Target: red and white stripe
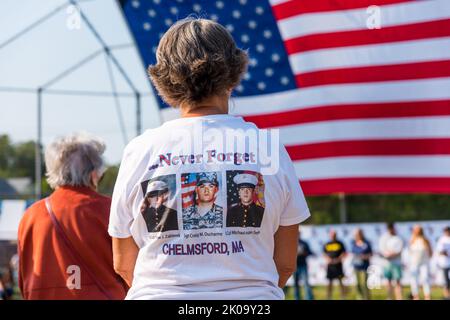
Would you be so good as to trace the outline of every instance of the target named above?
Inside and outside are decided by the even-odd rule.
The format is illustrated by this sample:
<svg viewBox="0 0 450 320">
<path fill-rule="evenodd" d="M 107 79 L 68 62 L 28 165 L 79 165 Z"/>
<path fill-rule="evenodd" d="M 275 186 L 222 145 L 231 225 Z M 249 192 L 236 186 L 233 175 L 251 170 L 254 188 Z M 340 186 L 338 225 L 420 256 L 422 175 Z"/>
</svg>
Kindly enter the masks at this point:
<svg viewBox="0 0 450 320">
<path fill-rule="evenodd" d="M 181 189 L 182 195 L 182 206 L 183 208 L 187 208 L 193 205 L 194 204 L 193 200 L 193 196 L 195 189 L 195 187 L 196 183 L 187 181 L 187 176 L 183 175 L 182 176 L 182 191 Z"/>
<path fill-rule="evenodd" d="M 298 89 L 280 93 L 234 99 L 233 111 L 262 128 L 280 128 L 281 138 L 291 156 L 304 192 L 309 195 L 334 193 L 419 192 L 450 193 L 450 0 L 269 0 L 287 51 Z M 381 10 L 381 29 L 370 29 L 366 27 L 367 7 L 377 4 Z"/>
<path fill-rule="evenodd" d="M 286 146 L 306 194 L 385 192 L 450 192 L 450 8 L 448 0 L 415 1 L 395 0 L 289 0 L 271 0 L 274 12 L 299 89 L 284 93 L 235 100 L 236 112 L 263 128 L 280 128 L 282 141 Z M 381 28 L 371 30 L 366 27 L 367 9 L 371 4 L 381 6 Z"/>
</svg>

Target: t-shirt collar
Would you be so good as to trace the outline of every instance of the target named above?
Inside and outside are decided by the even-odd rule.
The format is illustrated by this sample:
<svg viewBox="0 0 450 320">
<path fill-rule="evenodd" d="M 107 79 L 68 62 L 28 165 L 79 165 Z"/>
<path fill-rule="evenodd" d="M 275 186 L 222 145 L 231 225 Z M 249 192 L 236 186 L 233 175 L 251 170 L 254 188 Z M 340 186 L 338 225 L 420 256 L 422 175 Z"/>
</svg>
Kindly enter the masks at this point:
<svg viewBox="0 0 450 320">
<path fill-rule="evenodd" d="M 231 119 L 236 120 L 242 120 L 242 117 L 236 115 L 226 114 L 214 114 L 210 115 L 201 116 L 193 117 L 189 117 L 179 118 L 171 120 L 169 120 L 163 123 L 163 126 L 167 126 L 185 122 L 192 122 L 202 120 L 227 120 Z"/>
</svg>

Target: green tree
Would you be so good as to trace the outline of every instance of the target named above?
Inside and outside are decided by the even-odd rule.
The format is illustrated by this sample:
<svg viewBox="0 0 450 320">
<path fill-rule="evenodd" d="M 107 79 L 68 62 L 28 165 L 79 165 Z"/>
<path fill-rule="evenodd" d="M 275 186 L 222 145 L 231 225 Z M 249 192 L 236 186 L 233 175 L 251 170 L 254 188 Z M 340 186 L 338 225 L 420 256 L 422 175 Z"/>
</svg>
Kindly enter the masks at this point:
<svg viewBox="0 0 450 320">
<path fill-rule="evenodd" d="M 112 195 L 113 190 L 115 182 L 117 178 L 119 167 L 118 165 L 113 165 L 109 167 L 108 168 L 105 172 L 99 183 L 98 190 L 101 193 L 107 195 Z"/>
<path fill-rule="evenodd" d="M 0 176 L 4 178 L 7 174 L 13 160 L 14 156 L 14 150 L 11 143 L 10 139 L 8 135 L 0 135 Z"/>
</svg>

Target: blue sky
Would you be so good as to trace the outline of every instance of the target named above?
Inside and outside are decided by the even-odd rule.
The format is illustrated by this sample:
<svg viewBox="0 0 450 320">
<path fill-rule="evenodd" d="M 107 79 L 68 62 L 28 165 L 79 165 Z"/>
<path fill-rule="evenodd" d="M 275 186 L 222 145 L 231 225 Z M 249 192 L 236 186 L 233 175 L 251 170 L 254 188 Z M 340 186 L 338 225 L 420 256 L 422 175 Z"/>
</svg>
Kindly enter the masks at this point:
<svg viewBox="0 0 450 320">
<path fill-rule="evenodd" d="M 0 88 L 10 87 L 36 89 L 55 77 L 66 69 L 102 48 L 84 23 L 77 25 L 78 17 L 76 11 L 62 0 L 1 0 L 0 5 L 0 81 Z M 112 86 L 109 78 L 107 60 L 105 54 L 101 53 L 73 73 L 48 87 L 49 91 L 43 95 L 43 141 L 45 145 L 56 137 L 78 131 L 86 131 L 102 137 L 107 143 L 106 159 L 108 163 L 119 163 L 125 143 L 136 135 L 135 99 L 131 97 L 120 97 L 120 112 L 123 116 L 126 138 L 122 133 L 119 121 L 118 111 L 113 97 L 102 97 L 50 94 L 50 90 L 77 90 L 101 92 L 112 92 Z M 146 73 L 126 24 L 114 0 L 86 0 L 79 3 L 79 8 L 90 20 L 101 36 L 109 46 L 122 46 L 112 51 L 114 55 L 125 70 L 136 88 L 143 94 L 141 102 L 143 130 L 160 125 L 159 112 L 147 78 Z M 36 94 L 32 92 L 7 92 L 0 89 L 0 134 L 8 134 L 14 142 L 36 139 Z M 13 35 L 61 5 L 62 9 L 48 20 L 16 40 L 2 47 L 3 43 Z M 113 65 L 112 70 L 117 91 L 128 94 L 133 92 Z"/>
</svg>

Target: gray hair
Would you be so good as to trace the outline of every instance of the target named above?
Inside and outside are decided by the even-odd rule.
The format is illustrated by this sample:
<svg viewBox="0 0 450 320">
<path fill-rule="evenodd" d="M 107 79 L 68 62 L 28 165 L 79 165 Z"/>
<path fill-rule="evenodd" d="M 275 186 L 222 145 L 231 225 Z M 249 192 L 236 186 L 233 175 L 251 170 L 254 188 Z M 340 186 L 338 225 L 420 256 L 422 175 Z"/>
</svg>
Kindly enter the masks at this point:
<svg viewBox="0 0 450 320">
<path fill-rule="evenodd" d="M 170 106 L 177 107 L 183 103 L 196 104 L 215 95 L 224 95 L 227 91 L 236 87 L 247 68 L 248 60 L 247 52 L 238 48 L 229 31 L 221 25 L 211 20 L 190 17 L 179 21 L 172 25 L 161 39 L 157 49 L 157 64 L 149 66 L 148 73 L 159 94 Z"/>
<path fill-rule="evenodd" d="M 52 143 L 47 147 L 45 152 L 46 176 L 50 187 L 54 188 L 65 185 L 76 186 L 91 186 L 91 174 L 94 170 L 101 176 L 104 172 L 104 163 L 102 157 L 106 147 L 104 142 L 100 139 L 86 133 L 78 133 L 68 136 L 59 138 Z"/>
</svg>

